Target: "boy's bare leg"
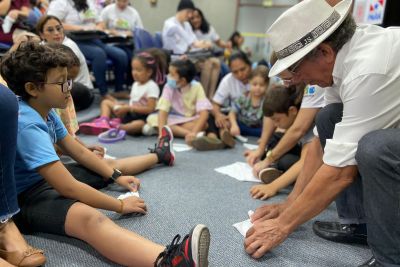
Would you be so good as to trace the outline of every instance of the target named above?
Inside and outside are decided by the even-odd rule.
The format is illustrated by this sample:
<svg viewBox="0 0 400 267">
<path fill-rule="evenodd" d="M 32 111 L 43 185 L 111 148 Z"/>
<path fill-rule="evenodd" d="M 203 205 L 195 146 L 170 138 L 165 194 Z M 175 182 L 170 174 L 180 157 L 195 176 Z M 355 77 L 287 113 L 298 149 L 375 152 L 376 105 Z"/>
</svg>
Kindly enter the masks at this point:
<svg viewBox="0 0 400 267">
<path fill-rule="evenodd" d="M 114 168 L 118 169 L 124 174 L 130 175 L 134 175 L 142 172 L 149 169 L 158 163 L 158 159 L 157 154 L 153 153 L 150 154 L 148 154 L 139 156 L 135 156 L 114 160 L 110 160 L 108 159 L 106 160 L 107 164 Z"/>
<path fill-rule="evenodd" d="M 104 117 L 108 117 L 109 118 L 111 116 L 113 107 L 114 106 L 116 102 L 113 101 L 108 99 L 106 99 L 102 101 L 100 105 L 100 109 L 101 111 L 100 116 Z"/>
<path fill-rule="evenodd" d="M 113 221 L 97 210 L 87 205 L 80 203 L 76 203 L 71 206 L 66 218 L 65 229 L 67 235 L 83 240 L 92 246 L 101 254 L 105 257 L 121 265 L 128 266 L 141 266 L 139 267 L 153 266 L 156 259 L 159 254 L 164 251 L 165 247 L 157 244 L 143 237 L 118 226 Z"/>
</svg>

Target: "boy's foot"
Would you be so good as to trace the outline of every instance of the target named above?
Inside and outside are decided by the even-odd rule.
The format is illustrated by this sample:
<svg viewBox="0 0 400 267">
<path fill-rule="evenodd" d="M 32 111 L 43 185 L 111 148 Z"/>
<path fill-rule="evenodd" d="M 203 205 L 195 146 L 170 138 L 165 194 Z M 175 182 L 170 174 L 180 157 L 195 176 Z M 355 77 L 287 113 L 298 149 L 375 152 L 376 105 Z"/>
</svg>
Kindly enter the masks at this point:
<svg viewBox="0 0 400 267">
<path fill-rule="evenodd" d="M 272 182 L 280 176 L 282 175 L 282 171 L 279 170 L 275 168 L 267 168 L 260 171 L 259 176 L 260 179 L 263 183 L 268 184 Z"/>
<path fill-rule="evenodd" d="M 108 130 L 111 128 L 109 124 L 109 119 L 105 117 L 99 117 L 91 122 L 83 123 L 82 122 L 79 126 L 79 130 L 81 134 L 82 133 L 88 135 L 98 135 L 103 132 Z"/>
<path fill-rule="evenodd" d="M 142 134 L 146 136 L 149 136 L 156 135 L 158 132 L 156 128 L 149 125 L 150 124 L 145 124 L 142 129 Z"/>
<path fill-rule="evenodd" d="M 171 243 L 157 258 L 155 264 L 156 267 L 171 267 L 169 266 L 178 267 L 208 267 L 208 256 L 210 241 L 210 236 L 209 229 L 204 225 L 199 224 L 191 230 L 190 234 L 185 236 L 181 243 L 179 243 L 180 235 L 176 235 Z"/>
<path fill-rule="evenodd" d="M 207 137 L 208 136 L 201 136 L 203 137 L 198 137 L 193 140 L 192 145 L 194 148 L 200 151 L 217 150 L 222 149 L 226 146 L 225 145 L 220 139 Z"/>
<path fill-rule="evenodd" d="M 235 146 L 235 141 L 233 137 L 229 132 L 230 131 L 224 130 L 223 130 L 221 134 L 221 139 L 224 144 L 228 147 L 230 148 L 234 148 Z"/>
<path fill-rule="evenodd" d="M 171 130 L 168 126 L 164 126 L 162 129 L 161 137 L 160 138 L 158 144 L 155 145 L 155 149 L 151 149 L 150 152 L 152 153 L 156 153 L 158 158 L 158 163 L 163 163 L 168 166 L 172 166 L 174 163 L 175 155 L 173 151 L 173 144 L 172 146 L 173 139 L 173 135 Z"/>
</svg>

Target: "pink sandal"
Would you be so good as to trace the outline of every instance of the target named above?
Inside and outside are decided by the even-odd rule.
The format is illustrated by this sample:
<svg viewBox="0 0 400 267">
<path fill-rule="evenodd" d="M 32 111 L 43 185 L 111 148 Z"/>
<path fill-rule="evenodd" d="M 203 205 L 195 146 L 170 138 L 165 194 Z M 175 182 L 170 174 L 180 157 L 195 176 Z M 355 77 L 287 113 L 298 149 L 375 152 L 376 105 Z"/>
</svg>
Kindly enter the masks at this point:
<svg viewBox="0 0 400 267">
<path fill-rule="evenodd" d="M 79 125 L 80 129 L 79 129 L 81 133 L 88 135 L 98 135 L 103 132 L 108 130 L 111 128 L 109 123 L 109 119 L 105 117 L 101 117 L 96 119 L 91 122 L 86 123 L 82 123 Z"/>
</svg>

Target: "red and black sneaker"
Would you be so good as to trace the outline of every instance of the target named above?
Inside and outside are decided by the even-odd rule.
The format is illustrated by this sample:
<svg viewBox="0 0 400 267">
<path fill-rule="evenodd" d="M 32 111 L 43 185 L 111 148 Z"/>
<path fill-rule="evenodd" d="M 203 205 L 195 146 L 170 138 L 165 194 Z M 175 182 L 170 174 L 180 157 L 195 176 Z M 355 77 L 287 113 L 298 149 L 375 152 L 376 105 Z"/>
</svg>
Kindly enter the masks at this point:
<svg viewBox="0 0 400 267">
<path fill-rule="evenodd" d="M 154 264 L 155 267 L 208 267 L 208 256 L 210 241 L 210 236 L 209 229 L 204 225 L 198 224 L 200 225 L 195 226 L 189 234 L 185 236 L 181 243 L 179 243 L 181 235 L 176 235 L 171 243 L 157 258 Z"/>
<path fill-rule="evenodd" d="M 175 156 L 172 143 L 173 141 L 173 135 L 171 130 L 168 126 L 164 126 L 162 129 L 161 137 L 160 138 L 158 144 L 156 144 L 154 149 L 150 149 L 151 154 L 152 153 L 156 153 L 158 158 L 158 163 L 163 163 L 168 166 L 172 166 L 174 164 Z"/>
</svg>

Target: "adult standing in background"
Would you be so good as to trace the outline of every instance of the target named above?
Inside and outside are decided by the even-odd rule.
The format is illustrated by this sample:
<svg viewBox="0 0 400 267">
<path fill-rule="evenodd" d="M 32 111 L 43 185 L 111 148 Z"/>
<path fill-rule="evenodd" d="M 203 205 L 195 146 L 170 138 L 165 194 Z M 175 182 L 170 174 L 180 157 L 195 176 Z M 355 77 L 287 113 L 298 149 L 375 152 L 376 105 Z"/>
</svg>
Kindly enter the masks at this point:
<svg viewBox="0 0 400 267">
<path fill-rule="evenodd" d="M 400 266 L 400 215 L 399 211 L 400 195 L 400 142 L 398 137 L 400 133 L 400 99 L 397 92 L 400 87 L 400 68 L 398 62 L 400 55 L 400 32 L 399 28 L 386 29 L 373 25 L 356 26 L 350 12 L 352 0 L 343 0 L 333 7 L 321 0 L 304 0 L 281 15 L 268 31 L 273 50 L 277 52 L 278 60 L 270 71 L 270 76 L 279 74 L 292 84 L 305 83 L 317 84 L 322 87 L 331 87 L 325 91 L 326 106 L 318 113 L 316 124 L 319 138 L 312 142 L 305 164 L 292 192 L 284 203 L 264 206 L 258 209 L 252 217 L 254 225 L 247 234 L 245 245 L 246 251 L 257 259 L 284 241 L 298 226 L 312 218 L 322 211 L 335 199 L 342 224 L 332 222 L 318 223 L 317 228 L 319 235 L 325 230 L 341 228 L 347 229 L 347 235 L 354 235 L 358 234 L 348 224 L 366 222 L 369 246 L 373 254 L 372 258 L 360 266 Z"/>
</svg>

